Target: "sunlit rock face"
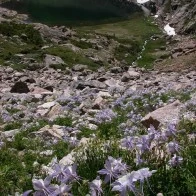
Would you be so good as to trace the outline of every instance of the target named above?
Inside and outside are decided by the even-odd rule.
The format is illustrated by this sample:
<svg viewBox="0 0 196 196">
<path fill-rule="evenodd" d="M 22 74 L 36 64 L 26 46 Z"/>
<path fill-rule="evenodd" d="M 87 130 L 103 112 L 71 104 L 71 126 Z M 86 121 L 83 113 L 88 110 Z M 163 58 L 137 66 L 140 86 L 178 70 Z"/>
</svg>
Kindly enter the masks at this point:
<svg viewBox="0 0 196 196">
<path fill-rule="evenodd" d="M 99 21 L 106 20 L 114 18 L 126 17 L 132 13 L 136 11 L 140 11 L 139 6 L 131 2 L 116 0 L 22 0 L 18 1 L 16 0 L 12 0 L 2 5 L 6 7 L 23 13 L 27 13 L 33 21 L 37 21 L 45 23 L 56 24 L 68 24 L 66 23 L 73 24 L 79 21 L 82 23 L 86 21 Z"/>
</svg>

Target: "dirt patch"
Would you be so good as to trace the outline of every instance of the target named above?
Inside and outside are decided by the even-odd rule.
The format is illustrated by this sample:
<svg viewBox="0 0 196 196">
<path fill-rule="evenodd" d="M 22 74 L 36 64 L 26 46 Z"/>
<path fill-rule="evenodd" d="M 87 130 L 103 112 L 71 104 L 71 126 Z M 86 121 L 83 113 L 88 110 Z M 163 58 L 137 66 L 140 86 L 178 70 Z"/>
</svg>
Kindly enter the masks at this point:
<svg viewBox="0 0 196 196">
<path fill-rule="evenodd" d="M 161 62 L 157 63 L 154 68 L 157 70 L 165 72 L 171 72 L 175 71 L 176 72 L 180 72 L 186 70 L 195 70 L 196 72 L 196 52 L 194 52 L 189 54 L 180 56 L 176 58 L 170 59 L 166 59 Z"/>
</svg>

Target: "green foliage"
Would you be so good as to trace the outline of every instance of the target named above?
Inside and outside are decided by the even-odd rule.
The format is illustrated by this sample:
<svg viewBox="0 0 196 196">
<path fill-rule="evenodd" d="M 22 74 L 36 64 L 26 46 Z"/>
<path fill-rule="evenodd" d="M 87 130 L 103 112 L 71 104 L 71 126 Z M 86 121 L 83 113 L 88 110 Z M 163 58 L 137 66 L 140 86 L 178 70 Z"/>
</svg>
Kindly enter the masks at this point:
<svg viewBox="0 0 196 196">
<path fill-rule="evenodd" d="M 21 193 L 28 189 L 32 189 L 32 179 L 34 175 L 43 176 L 40 173 L 42 164 L 47 165 L 51 160 L 54 155 L 50 156 L 46 156 L 40 155 L 41 151 L 49 150 L 53 150 L 53 147 L 45 145 L 44 141 L 39 138 L 33 137 L 30 133 L 37 131 L 48 123 L 46 120 L 39 120 L 36 124 L 26 130 L 22 130 L 14 137 L 13 141 L 5 141 L 5 146 L 0 149 L 0 163 L 1 161 L 0 170 L 0 195 L 7 195 L 9 194 L 14 195 L 17 191 Z M 57 157 L 61 157 L 63 153 L 67 151 L 66 144 L 62 144 L 58 143 L 61 145 L 54 147 L 55 153 L 57 153 Z M 37 162 L 37 165 L 34 163 Z"/>
<path fill-rule="evenodd" d="M 119 147 L 119 141 L 116 140 L 110 141 L 98 139 L 94 140 L 93 138 L 93 140 L 89 142 L 86 146 L 76 149 L 76 162 L 78 166 L 78 174 L 86 179 L 91 180 L 95 179 L 97 175 L 97 171 L 98 171 L 104 167 L 105 161 L 108 157 L 109 156 L 116 158 L 122 157 L 123 161 L 127 162 L 128 164 L 133 165 L 133 156 L 131 157 L 132 152 L 124 150 Z"/>
<path fill-rule="evenodd" d="M 98 125 L 97 133 L 96 133 L 98 137 L 103 139 L 120 138 L 122 136 L 122 132 L 118 127 L 121 123 L 126 121 L 127 120 L 126 116 L 126 112 L 122 110 L 117 110 L 118 114 L 116 118 L 115 118 L 110 122 L 102 123 Z"/>
<path fill-rule="evenodd" d="M 27 52 L 30 53 L 32 54 L 28 56 L 30 57 L 37 53 L 41 54 L 37 46 L 36 46 L 31 43 L 25 44 L 21 44 L 21 42 L 16 39 L 12 39 L 4 40 L 4 39 L 0 37 L 0 63 L 5 66 L 7 65 L 11 65 L 13 69 L 20 70 L 24 69 L 28 66 L 21 63 L 21 58 L 15 55 L 20 54 L 24 54 L 24 56 Z M 34 58 L 38 60 L 40 60 L 40 59 L 39 55 L 34 55 Z M 9 61 L 9 63 L 5 62 L 8 61 Z"/>
<path fill-rule="evenodd" d="M 187 134 L 194 134 L 196 131 L 196 120 L 183 119 L 179 122 L 178 126 L 179 130 L 185 129 L 183 130 L 185 130 Z"/>
<path fill-rule="evenodd" d="M 108 23 L 104 24 L 87 26 L 81 27 L 77 27 L 76 30 L 81 33 L 80 34 L 84 33 L 95 32 L 104 35 L 111 35 L 111 36 L 115 35 L 116 38 L 127 39 L 127 38 L 131 40 L 133 37 L 140 42 L 142 42 L 149 38 L 151 36 L 155 34 L 161 34 L 160 28 L 151 22 L 154 21 L 149 17 L 145 17 L 141 14 L 136 13 L 138 14 L 134 14 L 127 20 L 125 20 L 117 22 Z"/>
<path fill-rule="evenodd" d="M 6 109 L 10 114 L 14 114 L 20 111 L 19 109 L 15 108 L 8 108 Z"/>
<path fill-rule="evenodd" d="M 135 59 L 137 54 L 140 50 L 140 46 L 139 46 L 138 42 L 134 41 L 136 42 L 132 42 L 132 45 L 124 45 L 120 44 L 115 50 L 114 54 L 117 59 L 121 61 L 124 60 L 128 63 L 132 63 Z"/>
<path fill-rule="evenodd" d="M 17 121 L 10 123 L 5 125 L 4 130 L 5 131 L 7 131 L 21 128 L 22 124 L 21 122 L 15 122 Z"/>
<path fill-rule="evenodd" d="M 152 177 L 149 182 L 152 190 L 156 193 L 160 192 L 167 195 L 195 195 L 196 191 L 195 192 L 196 188 L 195 179 L 196 178 L 195 171 L 196 151 L 195 147 L 194 140 L 190 140 L 187 136 L 187 132 L 185 134 L 181 136 L 179 140 L 181 148 L 180 153 L 183 158 L 183 162 L 180 166 L 176 167 L 170 167 L 168 166 L 166 161 L 158 162 L 157 163 L 157 171 Z M 145 195 L 150 195 L 148 190 Z M 164 185 L 167 184 L 167 186 Z"/>
<path fill-rule="evenodd" d="M 12 22 L 4 22 L 0 23 L 0 33 L 2 34 L 10 37 L 11 36 L 17 35 L 22 38 L 25 42 L 37 45 L 42 45 L 43 43 L 42 37 L 41 36 L 39 32 L 40 31 L 35 30 L 33 26 L 31 25 L 23 24 L 19 24 Z"/>
<path fill-rule="evenodd" d="M 57 158 L 59 160 L 61 159 L 68 154 L 71 150 L 71 148 L 67 142 L 63 141 L 59 141 L 51 148 L 54 150 L 54 154 Z"/>
<path fill-rule="evenodd" d="M 76 64 L 81 64 L 88 65 L 90 69 L 94 70 L 98 68 L 100 65 L 94 62 L 90 59 L 86 57 L 80 53 L 75 52 L 68 48 L 61 46 L 56 46 L 48 48 L 45 50 L 45 54 L 49 54 L 61 57 L 64 61 L 64 62 L 70 66 L 72 66 Z M 64 70 L 66 67 L 67 66 L 63 67 L 62 66 L 60 67 Z"/>
<path fill-rule="evenodd" d="M 71 42 L 73 45 L 78 47 L 82 49 L 86 49 L 93 48 L 93 44 L 89 42 L 80 40 L 79 41 L 74 39 L 72 39 Z"/>
<path fill-rule="evenodd" d="M 0 150 L 0 163 L 1 161 L 0 170 L 0 195 L 10 195 L 8 194 L 14 195 L 14 193 L 18 191 L 22 193 L 23 192 L 27 189 L 32 189 L 32 179 L 34 174 L 39 174 L 41 164 L 48 164 L 51 159 L 51 157 L 44 157 L 40 155 L 34 151 L 30 150 L 22 151 L 22 153 L 20 153 L 15 149 L 11 149 L 6 146 L 1 149 Z M 36 160 L 38 163 L 37 167 L 33 165 Z M 29 145 L 32 141 L 28 141 Z M 36 148 L 33 150 L 37 150 Z"/>
<path fill-rule="evenodd" d="M 86 127 L 84 127 L 80 128 L 80 130 L 81 132 L 77 134 L 77 136 L 80 140 L 82 137 L 88 138 L 93 134 L 95 134 L 97 130 L 92 130 Z"/>
<path fill-rule="evenodd" d="M 90 181 L 94 180 L 97 176 L 98 175 L 97 171 L 103 169 L 105 162 L 109 156 L 116 158 L 122 157 L 123 161 L 130 165 L 133 169 L 134 168 L 133 161 L 133 156 L 132 152 L 124 150 L 119 147 L 119 141 L 115 140 L 112 141 L 96 139 L 91 141 L 87 144 L 77 149 L 76 150 L 76 164 L 78 165 L 77 169 L 78 175 L 83 177 L 83 183 L 82 185 L 76 184 L 75 183 L 72 189 L 74 195 L 80 195 L 80 193 L 82 189 L 82 193 L 81 195 L 86 195 L 89 191 L 87 182 L 85 181 Z M 110 187 L 105 185 L 104 186 L 104 192 L 107 193 L 106 195 L 114 195 L 110 190 L 110 193 L 109 192 Z"/>
<path fill-rule="evenodd" d="M 71 127 L 72 125 L 72 118 L 70 117 L 57 117 L 53 122 L 54 124 L 62 126 L 67 126 Z"/>
<path fill-rule="evenodd" d="M 137 61 L 139 67 L 151 68 L 153 67 L 153 62 L 157 59 L 161 57 L 163 52 L 159 51 L 159 53 L 157 53 L 157 50 L 161 50 L 159 49 L 166 44 L 166 40 L 162 38 L 161 38 L 154 40 L 150 40 L 147 44 L 145 48 L 144 54 L 143 52 L 142 54 L 142 58 L 138 60 L 138 63 Z"/>
<path fill-rule="evenodd" d="M 52 64 L 48 67 L 58 70 L 57 69 L 65 70 L 67 66 L 64 64 Z"/>
</svg>

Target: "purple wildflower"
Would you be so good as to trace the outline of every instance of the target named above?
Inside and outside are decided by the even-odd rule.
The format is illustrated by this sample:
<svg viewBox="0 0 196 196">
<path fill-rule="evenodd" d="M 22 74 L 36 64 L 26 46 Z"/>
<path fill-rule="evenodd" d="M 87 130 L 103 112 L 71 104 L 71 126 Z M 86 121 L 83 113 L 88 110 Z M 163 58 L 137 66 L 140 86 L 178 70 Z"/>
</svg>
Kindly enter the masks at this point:
<svg viewBox="0 0 196 196">
<path fill-rule="evenodd" d="M 134 173 L 134 179 L 137 181 L 138 180 L 142 182 L 143 184 L 144 180 L 146 180 L 150 177 L 153 176 L 151 175 L 157 171 L 155 170 L 149 171 L 149 168 L 144 168 L 140 169 Z"/>
<path fill-rule="evenodd" d="M 121 174 L 127 170 L 127 166 L 124 162 L 123 164 L 121 158 L 117 159 L 115 159 L 112 157 L 108 157 L 108 161 L 107 159 L 104 166 L 106 168 L 99 171 L 97 172 L 102 175 L 106 175 L 105 180 L 104 178 L 105 183 L 110 182 L 111 184 L 111 180 L 118 177 Z"/>
<path fill-rule="evenodd" d="M 100 196 L 102 193 L 103 192 L 101 187 L 102 181 L 101 181 L 99 176 L 89 184 L 91 192 L 91 196 Z"/>
<path fill-rule="evenodd" d="M 173 167 L 177 166 L 183 162 L 183 158 L 179 156 L 175 156 L 177 155 L 175 153 L 174 155 L 168 162 L 169 165 Z"/>
<path fill-rule="evenodd" d="M 136 192 L 136 188 L 134 183 L 135 183 L 136 180 L 134 178 L 134 172 L 130 172 L 132 173 L 129 173 L 119 178 L 117 178 L 119 179 L 115 181 L 112 185 L 113 186 L 112 191 L 118 191 L 120 192 L 120 196 L 126 196 L 128 191 L 131 191 L 135 193 Z"/>
<path fill-rule="evenodd" d="M 136 146 L 141 152 L 142 153 L 146 151 L 149 151 L 151 143 L 150 138 L 149 139 L 148 135 L 143 135 L 139 140 L 137 144 L 136 145 Z"/>
<path fill-rule="evenodd" d="M 136 159 L 135 157 L 134 161 L 136 164 L 136 166 L 140 165 L 145 162 L 143 161 L 145 160 L 141 159 L 141 157 L 140 152 L 139 154 L 137 151 L 136 155 Z"/>
<path fill-rule="evenodd" d="M 95 117 L 97 122 L 99 123 L 103 123 L 113 121 L 111 120 L 117 117 L 116 113 L 115 113 L 110 109 L 105 109 L 97 113 Z"/>
<path fill-rule="evenodd" d="M 154 139 L 156 134 L 157 134 L 157 129 L 156 131 L 153 125 L 149 125 L 151 126 L 148 128 L 148 135 L 151 140 L 153 140 Z"/>
<path fill-rule="evenodd" d="M 173 154 L 179 151 L 179 147 L 178 143 L 174 141 L 173 143 L 172 141 L 167 144 L 168 152 L 172 154 Z"/>
<path fill-rule="evenodd" d="M 49 176 L 44 179 L 45 180 L 39 179 L 40 180 L 34 179 L 32 180 L 33 184 L 34 191 L 35 190 L 37 191 L 33 194 L 36 196 L 40 195 L 45 196 L 47 196 L 56 190 L 55 186 L 54 185 L 50 185 L 52 178 L 53 177 Z"/>
<path fill-rule="evenodd" d="M 72 187 L 65 184 L 61 184 L 59 187 L 57 184 L 57 187 L 55 191 L 51 194 L 48 196 L 60 196 L 63 195 L 61 196 L 65 195 L 69 195 L 64 193 L 68 193 L 70 190 L 71 188 Z"/>
<path fill-rule="evenodd" d="M 132 150 L 135 146 L 134 141 L 134 137 L 125 137 L 127 138 L 123 138 L 121 141 L 121 146 L 127 148 L 128 150 Z"/>
<path fill-rule="evenodd" d="M 59 182 L 66 183 L 74 180 L 78 180 L 79 178 L 76 172 L 76 168 L 77 168 L 76 164 L 73 164 L 73 166 L 63 166 L 59 164 L 55 164 L 53 168 L 54 169 L 54 173 L 50 176 L 55 177 L 56 177 Z"/>
<path fill-rule="evenodd" d="M 166 132 L 157 132 L 154 139 L 156 139 L 154 140 L 160 143 L 165 143 L 168 139 Z"/>
<path fill-rule="evenodd" d="M 29 191 L 25 191 L 22 195 L 23 196 L 27 196 L 33 191 L 31 190 L 27 190 Z"/>
<path fill-rule="evenodd" d="M 176 126 L 173 122 L 173 124 L 169 124 L 167 130 L 165 131 L 166 135 L 166 136 L 170 137 L 171 136 L 176 136 L 176 130 L 177 132 L 176 127 Z"/>
</svg>

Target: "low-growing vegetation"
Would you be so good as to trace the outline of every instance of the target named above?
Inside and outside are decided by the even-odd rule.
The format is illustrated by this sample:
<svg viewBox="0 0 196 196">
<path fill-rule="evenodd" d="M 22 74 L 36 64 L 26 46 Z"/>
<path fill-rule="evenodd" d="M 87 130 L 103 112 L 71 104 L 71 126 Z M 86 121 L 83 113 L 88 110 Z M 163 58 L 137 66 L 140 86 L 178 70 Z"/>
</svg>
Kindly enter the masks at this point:
<svg viewBox="0 0 196 196">
<path fill-rule="evenodd" d="M 95 70 L 101 66 L 99 64 L 94 62 L 87 57 L 86 57 L 82 54 L 78 52 L 75 52 L 70 49 L 66 47 L 60 46 L 53 46 L 55 47 L 47 48 L 44 52 L 44 53 L 58 56 L 62 58 L 69 67 L 71 67 L 76 64 L 81 64 L 88 65 L 89 68 L 93 70 Z M 63 70 L 63 65 L 61 65 L 61 66 Z M 66 64 L 64 68 L 65 70 L 66 66 Z"/>
<path fill-rule="evenodd" d="M 152 195 L 162 193 L 165 195 L 195 195 L 195 176 L 194 172 L 195 162 L 195 150 L 193 133 L 195 132 L 195 121 L 183 118 L 183 116 L 178 124 L 169 124 L 167 128 L 157 130 L 152 126 L 148 129 L 144 128 L 140 122 L 142 117 L 167 103 L 172 102 L 176 99 L 180 99 L 182 102 L 186 103 L 183 112 L 192 111 L 192 107 L 193 102 L 189 102 L 193 90 L 187 90 L 183 92 L 168 91 L 170 92 L 149 93 L 141 91 L 136 94 L 131 91 L 126 92 L 119 99 L 115 100 L 111 103 L 112 107 L 107 109 L 102 110 L 93 116 L 98 128 L 95 131 L 83 126 L 78 133 L 73 125 L 71 116 L 60 116 L 51 121 L 44 119 L 32 122 L 28 126 L 15 123 L 8 123 L 6 129 L 9 130 L 17 127 L 21 129 L 20 133 L 16 134 L 12 141 L 1 140 L 0 152 L 1 170 L 0 181 L 0 194 L 5 195 L 35 189 L 36 194 L 47 195 L 44 191 L 48 186 L 51 187 L 56 184 L 50 193 L 67 193 L 84 196 L 88 194 L 105 195 Z M 56 125 L 64 127 L 64 131 L 68 131 L 72 135 L 56 140 L 47 140 L 41 136 L 35 137 L 36 133 L 47 124 L 50 128 Z M 82 100 L 78 97 L 70 97 L 68 102 L 62 98 L 56 100 L 65 107 L 69 104 L 74 111 Z M 74 163 L 63 166 L 57 162 L 70 153 L 71 151 Z M 42 179 L 49 175 L 49 184 L 42 185 Z M 79 144 L 79 140 L 84 137 L 89 138 L 87 143 Z M 46 165 L 51 169 L 50 175 L 44 169 Z M 14 110 L 9 110 L 10 114 L 19 112 Z"/>
<path fill-rule="evenodd" d="M 36 45 L 37 46 L 41 45 L 43 44 L 43 40 L 40 34 L 37 30 L 36 31 L 32 25 L 22 24 L 20 24 L 12 22 L 3 22 L 1 23 L 0 24 L 0 34 L 10 37 L 13 36 L 19 36 L 24 42 Z"/>
</svg>

